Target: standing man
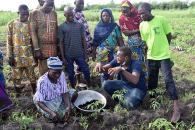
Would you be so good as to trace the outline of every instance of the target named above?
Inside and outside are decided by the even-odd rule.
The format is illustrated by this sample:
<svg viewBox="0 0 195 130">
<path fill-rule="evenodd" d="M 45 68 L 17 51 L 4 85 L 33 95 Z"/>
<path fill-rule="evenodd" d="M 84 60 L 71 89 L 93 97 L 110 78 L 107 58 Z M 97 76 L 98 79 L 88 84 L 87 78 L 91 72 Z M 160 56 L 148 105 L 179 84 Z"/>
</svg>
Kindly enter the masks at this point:
<svg viewBox="0 0 195 130">
<path fill-rule="evenodd" d="M 85 18 L 85 17 L 82 11 L 83 11 L 84 7 L 84 0 L 75 0 L 74 5 L 75 3 L 75 7 L 73 11 L 74 13 L 74 17 L 76 21 L 82 24 L 83 24 L 84 28 L 85 40 L 86 40 L 87 48 L 87 53 L 90 54 L 92 50 L 91 51 L 92 47 L 91 49 L 92 43 L 92 38 L 89 30 L 89 26 L 86 19 Z"/>
<path fill-rule="evenodd" d="M 10 22 L 8 25 L 7 45 L 7 50 L 8 62 L 9 64 L 12 68 L 12 80 L 13 80 L 16 91 L 20 89 L 19 88 L 21 85 L 21 81 L 23 76 L 24 76 L 23 72 L 25 72 L 27 77 L 29 78 L 33 91 L 34 94 L 36 87 L 36 79 L 34 71 L 34 60 L 33 53 L 32 40 L 30 34 L 30 24 L 28 20 L 29 16 L 29 11 L 27 6 L 25 5 L 20 5 L 18 10 L 19 18 Z"/>
<path fill-rule="evenodd" d="M 139 12 L 143 21 L 140 25 L 140 30 L 141 36 L 143 40 L 147 45 L 148 49 L 147 52 L 148 66 L 149 74 L 148 89 L 152 89 L 156 88 L 158 84 L 158 80 L 159 70 L 161 68 L 162 73 L 164 77 L 165 82 L 167 91 L 170 96 L 171 100 L 173 100 L 174 103 L 173 112 L 174 110 L 171 121 L 175 123 L 176 122 L 180 119 L 180 112 L 178 102 L 178 96 L 172 74 L 170 58 L 170 51 L 169 47 L 171 40 L 171 27 L 168 23 L 164 17 L 158 16 L 153 16 L 151 13 L 151 9 L 152 11 L 151 5 L 148 3 L 142 3 L 139 7 Z"/>
<path fill-rule="evenodd" d="M 54 0 L 45 0 L 45 1 L 42 8 L 38 9 L 33 11 L 30 18 L 32 35 L 32 39 L 35 52 L 35 58 L 38 60 L 39 74 L 42 75 L 48 70 L 47 66 L 47 62 L 46 59 L 53 56 L 57 56 L 57 25 L 58 27 L 57 20 L 57 15 L 55 11 L 53 10 L 54 6 Z"/>
<path fill-rule="evenodd" d="M 67 71 L 72 88 L 74 88 L 76 84 L 75 74 L 74 69 L 74 62 L 78 65 L 81 71 L 84 75 L 84 77 L 89 87 L 90 85 L 90 74 L 89 67 L 86 61 L 85 61 L 87 56 L 86 49 L 86 44 L 83 25 L 79 23 L 74 20 L 73 10 L 74 9 L 70 7 L 66 7 L 64 10 L 64 15 L 66 18 L 65 22 L 60 25 L 58 34 L 60 45 L 60 49 L 62 57 L 63 63 L 67 65 Z"/>
</svg>

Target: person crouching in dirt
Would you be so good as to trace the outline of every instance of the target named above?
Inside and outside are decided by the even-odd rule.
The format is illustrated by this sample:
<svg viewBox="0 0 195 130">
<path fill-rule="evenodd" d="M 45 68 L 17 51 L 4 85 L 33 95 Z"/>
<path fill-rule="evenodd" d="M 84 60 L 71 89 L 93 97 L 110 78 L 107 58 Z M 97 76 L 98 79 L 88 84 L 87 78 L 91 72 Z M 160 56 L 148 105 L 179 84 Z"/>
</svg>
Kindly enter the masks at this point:
<svg viewBox="0 0 195 130">
<path fill-rule="evenodd" d="M 8 25 L 7 45 L 7 52 L 8 62 L 9 64 L 12 68 L 12 78 L 16 92 L 21 92 L 18 90 L 21 90 L 21 81 L 24 76 L 23 72 L 25 72 L 26 76 L 30 81 L 33 92 L 34 94 L 36 87 L 36 77 L 34 71 L 34 67 L 35 63 L 33 55 L 32 38 L 31 40 L 30 29 L 30 22 L 28 21 L 29 15 L 29 10 L 27 6 L 25 5 L 20 5 L 18 10 L 19 18 L 10 22 Z"/>
<path fill-rule="evenodd" d="M 142 68 L 142 64 L 141 61 L 136 61 L 131 59 L 132 53 L 131 54 L 131 49 L 128 47 L 120 47 L 118 51 L 115 59 L 109 63 L 105 65 L 101 68 L 104 71 L 109 71 L 107 72 L 111 75 L 113 75 L 117 74 L 117 80 L 108 80 L 103 82 L 103 89 L 111 96 L 113 95 L 115 91 L 121 90 L 123 91 L 124 89 L 124 101 L 121 101 L 122 105 L 126 108 L 130 110 L 131 109 L 136 109 L 140 104 L 144 98 L 146 94 L 147 90 L 146 83 L 145 74 Z"/>
<path fill-rule="evenodd" d="M 71 100 L 73 103 L 75 99 L 74 99 L 73 95 L 70 102 L 70 94 L 69 96 L 70 91 L 67 87 L 67 83 L 65 79 L 65 75 L 64 72 L 62 72 L 63 67 L 62 62 L 58 57 L 51 57 L 47 59 L 48 72 L 47 72 L 42 76 L 38 79 L 37 88 L 36 92 L 33 98 L 35 104 L 40 112 L 47 118 L 57 123 L 58 122 L 64 122 L 68 120 L 70 116 L 71 108 Z"/>
<path fill-rule="evenodd" d="M 141 16 L 143 20 L 140 25 L 140 31 L 142 39 L 146 44 L 148 49 L 147 54 L 148 66 L 149 76 L 148 85 L 148 89 L 153 89 L 157 88 L 158 84 L 158 80 L 159 70 L 160 68 L 165 81 L 166 87 L 166 89 L 169 95 L 171 100 L 173 100 L 173 112 L 174 110 L 171 120 L 171 122 L 176 123 L 180 118 L 180 110 L 178 100 L 178 95 L 173 78 L 171 67 L 172 69 L 172 67 L 170 59 L 170 55 L 171 53 L 169 47 L 171 40 L 171 32 L 172 30 L 170 25 L 164 17 L 160 16 L 153 16 L 151 12 L 152 8 L 150 4 L 148 3 L 142 3 L 139 7 L 138 11 Z"/>
</svg>

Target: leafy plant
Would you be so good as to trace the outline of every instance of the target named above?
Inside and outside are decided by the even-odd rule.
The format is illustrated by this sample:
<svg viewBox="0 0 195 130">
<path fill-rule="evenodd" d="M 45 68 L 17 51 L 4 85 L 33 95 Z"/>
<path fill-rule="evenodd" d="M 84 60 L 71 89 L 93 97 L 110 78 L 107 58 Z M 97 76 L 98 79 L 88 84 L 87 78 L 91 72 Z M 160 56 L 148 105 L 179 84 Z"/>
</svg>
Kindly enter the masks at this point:
<svg viewBox="0 0 195 130">
<path fill-rule="evenodd" d="M 156 129 L 161 130 L 161 129 L 166 130 L 173 130 L 174 128 L 175 127 L 171 124 L 172 123 L 168 121 L 164 118 L 159 118 L 157 119 L 153 122 L 149 123 L 149 129 L 156 130 Z"/>
<path fill-rule="evenodd" d="M 11 120 L 14 122 L 18 122 L 20 125 L 22 130 L 23 129 L 27 129 L 27 127 L 29 124 L 34 122 L 34 118 L 31 116 L 24 115 L 24 113 L 14 112 L 13 113 L 11 117 Z"/>
<path fill-rule="evenodd" d="M 180 99 L 184 102 L 188 102 L 187 101 L 194 98 L 192 97 L 195 97 L 195 93 L 193 92 L 186 92 L 182 97 L 182 99 Z"/>
<path fill-rule="evenodd" d="M 190 130 L 195 130 L 195 125 L 191 127 Z"/>
<path fill-rule="evenodd" d="M 186 125 L 185 122 L 181 121 L 181 122 L 176 123 L 175 129 L 178 130 L 185 130 L 186 129 Z"/>
<path fill-rule="evenodd" d="M 120 115 L 124 116 L 128 114 L 130 112 L 125 108 L 124 108 L 119 104 L 114 107 L 114 112 L 118 113 Z"/>
<path fill-rule="evenodd" d="M 165 89 L 161 87 L 157 87 L 156 89 L 152 90 L 151 90 L 148 92 L 150 96 L 154 96 L 156 98 L 151 98 L 150 101 L 150 108 L 154 110 L 156 110 L 160 108 L 162 104 L 164 105 L 165 104 L 164 99 L 164 97 Z"/>
<path fill-rule="evenodd" d="M 101 108 L 102 108 L 103 105 L 101 101 L 97 101 L 93 102 L 87 105 L 86 108 L 89 110 L 97 110 Z"/>
<path fill-rule="evenodd" d="M 158 100 L 154 98 L 152 99 L 151 100 L 150 108 L 154 110 L 156 110 L 160 108 L 161 106 L 161 105 L 158 101 Z"/>
<path fill-rule="evenodd" d="M 124 89 L 120 90 L 115 91 L 113 95 L 112 96 L 113 99 L 115 100 L 119 100 L 119 102 L 124 103 L 125 99 L 124 101 L 124 94 L 128 91 Z"/>
<path fill-rule="evenodd" d="M 85 116 L 81 115 L 79 125 L 85 129 L 85 130 L 89 127 L 88 118 Z"/>
<path fill-rule="evenodd" d="M 119 125 L 119 130 L 127 130 L 128 129 L 128 125 L 126 124 L 121 124 L 123 125 Z"/>
</svg>

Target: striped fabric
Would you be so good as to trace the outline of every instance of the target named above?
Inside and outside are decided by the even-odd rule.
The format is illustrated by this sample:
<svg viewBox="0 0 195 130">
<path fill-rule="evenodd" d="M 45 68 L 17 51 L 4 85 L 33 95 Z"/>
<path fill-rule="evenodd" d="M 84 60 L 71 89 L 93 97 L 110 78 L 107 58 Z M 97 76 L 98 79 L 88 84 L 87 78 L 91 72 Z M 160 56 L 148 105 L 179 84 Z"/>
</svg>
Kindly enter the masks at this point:
<svg viewBox="0 0 195 130">
<path fill-rule="evenodd" d="M 57 84 L 55 84 L 51 83 L 49 79 L 48 78 L 48 73 L 46 73 L 42 76 L 39 79 L 37 85 L 37 90 L 33 98 L 35 102 L 36 101 L 43 102 L 47 102 L 52 100 L 60 96 L 61 96 L 61 94 L 68 92 L 67 85 L 65 78 L 65 76 L 64 72 L 62 72 L 60 77 L 57 82 Z"/>
<path fill-rule="evenodd" d="M 61 60 L 57 57 L 51 57 L 47 59 L 47 64 L 48 68 L 56 70 L 61 69 L 62 69 L 62 67 L 63 65 Z"/>
</svg>

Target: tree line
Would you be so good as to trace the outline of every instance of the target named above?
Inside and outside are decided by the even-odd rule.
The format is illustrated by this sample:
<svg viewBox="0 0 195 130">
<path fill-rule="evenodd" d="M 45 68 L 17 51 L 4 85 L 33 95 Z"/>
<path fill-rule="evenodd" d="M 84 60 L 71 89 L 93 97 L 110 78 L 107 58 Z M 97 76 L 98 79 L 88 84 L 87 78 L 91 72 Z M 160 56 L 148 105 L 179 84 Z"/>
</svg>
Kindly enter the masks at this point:
<svg viewBox="0 0 195 130">
<path fill-rule="evenodd" d="M 183 9 L 187 9 L 192 7 L 193 9 L 195 6 L 195 1 L 190 3 L 181 1 L 172 1 L 168 2 L 163 2 L 157 3 L 159 2 L 153 2 L 151 3 L 154 10 L 155 9 L 167 10 L 172 9 L 178 9 L 182 10 Z M 101 5 L 97 4 L 91 5 L 88 4 L 85 6 L 85 10 L 93 10 L 91 9 L 95 10 L 93 9 L 97 10 L 100 10 L 104 8 L 111 8 L 115 10 L 120 10 L 120 4 L 116 4 L 112 1 L 114 0 L 111 0 L 111 2 L 107 4 Z M 67 5 L 63 5 L 59 8 L 56 9 L 63 12 L 64 6 L 68 6 Z M 137 8 L 140 3 L 136 3 L 134 4 Z"/>
</svg>

